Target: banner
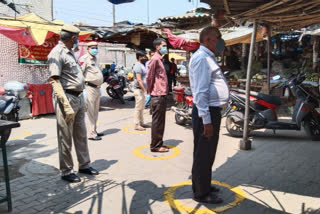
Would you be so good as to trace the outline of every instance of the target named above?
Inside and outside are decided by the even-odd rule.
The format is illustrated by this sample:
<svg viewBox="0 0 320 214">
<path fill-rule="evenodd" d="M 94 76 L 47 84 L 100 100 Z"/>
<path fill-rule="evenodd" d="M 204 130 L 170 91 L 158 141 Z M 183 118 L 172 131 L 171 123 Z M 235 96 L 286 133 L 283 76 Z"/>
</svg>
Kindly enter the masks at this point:
<svg viewBox="0 0 320 214">
<path fill-rule="evenodd" d="M 39 46 L 27 46 L 19 44 L 18 45 L 18 55 L 19 57 L 18 62 L 24 64 L 33 64 L 42 65 L 47 64 L 47 57 L 51 50 L 55 47 L 59 40 L 59 37 L 55 36 L 53 36 L 45 41 L 43 45 Z"/>
</svg>

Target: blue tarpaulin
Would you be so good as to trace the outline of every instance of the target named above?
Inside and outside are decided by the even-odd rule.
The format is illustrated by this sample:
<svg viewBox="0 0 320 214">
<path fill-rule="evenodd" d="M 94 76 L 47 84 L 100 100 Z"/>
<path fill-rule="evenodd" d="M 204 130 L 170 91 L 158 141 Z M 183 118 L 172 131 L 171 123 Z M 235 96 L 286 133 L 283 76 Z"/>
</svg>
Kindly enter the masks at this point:
<svg viewBox="0 0 320 214">
<path fill-rule="evenodd" d="M 114 4 L 118 4 L 127 3 L 133 2 L 136 0 L 110 0 L 108 1 Z"/>
</svg>

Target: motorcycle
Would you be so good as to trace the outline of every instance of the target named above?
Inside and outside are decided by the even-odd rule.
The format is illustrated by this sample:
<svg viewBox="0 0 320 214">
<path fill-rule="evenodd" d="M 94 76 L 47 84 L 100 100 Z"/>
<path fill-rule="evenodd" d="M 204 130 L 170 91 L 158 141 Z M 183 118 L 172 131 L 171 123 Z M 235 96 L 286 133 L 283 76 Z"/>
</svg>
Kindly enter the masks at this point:
<svg viewBox="0 0 320 214">
<path fill-rule="evenodd" d="M 181 125 L 185 125 L 187 121 L 192 119 L 192 114 L 193 98 L 192 93 L 190 88 L 176 87 L 174 87 L 173 90 L 173 97 L 175 101 L 176 104 L 177 105 L 170 108 L 175 112 L 175 119 L 177 124 Z"/>
<path fill-rule="evenodd" d="M 126 81 L 124 77 L 119 75 L 118 76 L 116 71 L 111 73 L 109 71 L 104 78 L 104 80 L 108 85 L 106 89 L 107 94 L 112 98 L 115 99 L 119 99 L 122 104 L 126 103 L 125 102 L 123 97 L 127 92 L 127 91 L 123 89 L 126 87 Z"/>
<path fill-rule="evenodd" d="M 283 87 L 288 88 L 297 99 L 291 122 L 284 122 L 278 121 L 276 110 L 281 104 L 280 96 L 275 96 L 254 92 L 250 92 L 250 104 L 248 129 L 249 131 L 260 129 L 265 129 L 280 130 L 299 130 L 303 127 L 308 136 L 309 136 L 314 140 L 320 140 L 320 116 L 316 109 L 319 105 L 318 101 L 319 97 L 308 90 L 302 83 L 305 79 L 305 74 L 297 74 L 288 81 L 284 81 Z M 226 128 L 230 135 L 236 137 L 241 137 L 243 134 L 245 107 L 246 96 L 244 90 L 238 89 L 232 89 L 230 92 L 230 99 L 227 110 L 225 114 L 226 118 Z"/>
<path fill-rule="evenodd" d="M 19 114 L 20 106 L 18 105 L 19 101 L 19 100 L 18 96 L 5 94 L 1 94 L 3 95 L 0 95 L 0 119 L 3 120 L 18 122 L 19 120 Z M 6 143 L 11 133 L 11 129 L 7 130 L 6 130 L 4 134 L 5 141 Z"/>
</svg>

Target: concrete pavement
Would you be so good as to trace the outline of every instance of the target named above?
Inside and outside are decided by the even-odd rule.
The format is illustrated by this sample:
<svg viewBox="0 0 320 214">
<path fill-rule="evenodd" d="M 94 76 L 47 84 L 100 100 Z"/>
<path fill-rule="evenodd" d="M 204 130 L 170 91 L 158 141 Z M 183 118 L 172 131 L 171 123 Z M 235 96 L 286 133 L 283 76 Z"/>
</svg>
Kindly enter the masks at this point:
<svg viewBox="0 0 320 214">
<path fill-rule="evenodd" d="M 106 133 L 102 141 L 89 141 L 89 148 L 93 167 L 97 168 L 102 173 L 95 177 L 81 175 L 82 182 L 75 184 L 66 183 L 60 179 L 58 161 L 58 155 L 56 133 L 56 121 L 54 115 L 47 115 L 38 119 L 21 121 L 21 127 L 12 131 L 11 139 L 7 144 L 10 168 L 10 173 L 13 202 L 13 214 L 48 213 L 82 214 L 86 213 L 113 214 L 144 214 L 151 213 L 155 214 L 206 213 L 264 214 L 279 213 L 320 213 L 320 142 L 313 142 L 305 138 L 303 132 L 280 131 L 275 135 L 270 131 L 255 132 L 253 136 L 252 151 L 238 151 L 239 139 L 230 137 L 226 132 L 223 119 L 219 146 L 213 172 L 213 180 L 218 181 L 221 191 L 220 196 L 226 201 L 221 205 L 214 206 L 199 204 L 191 200 L 192 194 L 191 187 L 189 183 L 192 160 L 193 143 L 192 130 L 190 126 L 180 126 L 174 123 L 174 112 L 167 111 L 166 128 L 164 138 L 166 144 L 174 147 L 169 154 L 155 154 L 150 152 L 147 147 L 150 142 L 150 129 L 142 133 L 134 132 L 133 127 L 133 111 L 134 101 L 127 101 L 125 105 L 121 105 L 117 100 L 112 101 L 107 97 L 103 97 L 102 107 L 99 115 L 98 130 Z M 0 194 L 5 194 L 1 167 L 0 172 Z M 145 122 L 151 122 L 151 117 L 146 109 L 145 114 Z M 5 202 L 0 207 L 0 213 L 7 213 Z M 77 165 L 75 153 L 73 153 L 76 171 Z"/>
</svg>

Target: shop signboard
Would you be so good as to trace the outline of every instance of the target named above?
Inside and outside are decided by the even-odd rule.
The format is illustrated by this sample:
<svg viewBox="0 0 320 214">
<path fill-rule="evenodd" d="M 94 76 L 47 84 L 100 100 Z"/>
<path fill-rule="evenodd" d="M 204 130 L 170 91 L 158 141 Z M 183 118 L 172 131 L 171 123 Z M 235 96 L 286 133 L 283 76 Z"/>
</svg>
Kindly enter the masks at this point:
<svg viewBox="0 0 320 214">
<path fill-rule="evenodd" d="M 53 36 L 45 41 L 43 45 L 39 46 L 28 46 L 20 44 L 18 44 L 18 62 L 22 64 L 28 64 L 43 65 L 47 64 L 47 57 L 50 52 L 55 46 L 58 42 L 60 38 Z"/>
</svg>

